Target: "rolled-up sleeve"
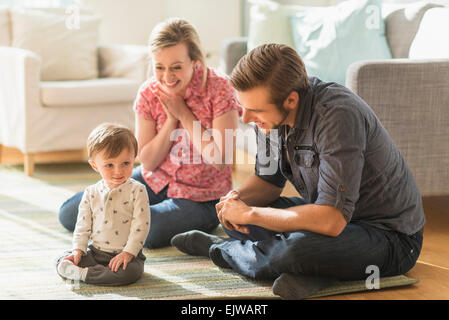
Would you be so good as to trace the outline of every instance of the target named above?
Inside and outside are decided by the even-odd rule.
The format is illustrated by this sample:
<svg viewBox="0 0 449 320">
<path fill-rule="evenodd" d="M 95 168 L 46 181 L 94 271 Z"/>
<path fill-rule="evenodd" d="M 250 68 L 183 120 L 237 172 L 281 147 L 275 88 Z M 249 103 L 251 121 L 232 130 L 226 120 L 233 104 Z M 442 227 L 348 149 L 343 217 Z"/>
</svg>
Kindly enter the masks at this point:
<svg viewBox="0 0 449 320">
<path fill-rule="evenodd" d="M 346 221 L 350 222 L 356 203 L 359 198 L 360 185 L 364 163 L 364 153 L 366 146 L 365 119 L 359 111 L 346 106 L 335 106 L 332 111 L 322 115 L 322 119 L 316 129 L 316 140 L 320 163 L 319 167 L 318 194 L 315 204 L 326 205 L 332 206 L 341 211 Z"/>
</svg>

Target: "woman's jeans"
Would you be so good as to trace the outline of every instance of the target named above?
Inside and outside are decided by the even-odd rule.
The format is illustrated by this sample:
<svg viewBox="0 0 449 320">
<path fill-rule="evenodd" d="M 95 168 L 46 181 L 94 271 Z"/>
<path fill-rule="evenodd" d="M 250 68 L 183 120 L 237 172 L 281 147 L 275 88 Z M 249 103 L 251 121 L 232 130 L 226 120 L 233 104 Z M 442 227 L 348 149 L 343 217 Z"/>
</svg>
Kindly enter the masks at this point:
<svg viewBox="0 0 449 320">
<path fill-rule="evenodd" d="M 235 231 L 225 230 L 231 239 L 223 243 L 212 245 L 209 252 L 211 259 L 219 265 L 223 266 L 223 262 L 239 273 L 248 277 L 256 279 L 274 279 L 285 273 L 325 277 L 342 280 L 359 280 L 366 279 L 377 270 L 379 276 L 392 276 L 406 273 L 414 266 L 421 250 L 423 237 L 421 231 L 409 236 L 398 232 L 385 230 L 365 224 L 355 222 L 348 224 L 339 236 L 335 237 L 327 236 L 307 231 L 278 233 L 255 226 L 250 226 L 250 234 L 245 234 Z M 281 197 L 269 207 L 284 208 L 305 204 L 303 199 L 294 197 L 290 198 Z"/>
<path fill-rule="evenodd" d="M 152 248 L 158 248 L 170 245 L 170 239 L 177 234 L 194 229 L 209 232 L 218 226 L 219 222 L 217 216 L 215 206 L 219 199 L 203 202 L 196 202 L 191 200 L 178 198 L 167 198 L 167 187 L 156 195 L 145 182 L 141 173 L 141 167 L 139 166 L 133 170 L 132 178 L 144 184 L 147 190 L 150 202 L 151 216 L 151 220 L 150 231 L 144 244 L 145 247 Z M 60 209 L 59 216 L 59 220 L 64 227 L 70 231 L 75 229 L 78 212 L 78 208 L 84 192 L 79 192 L 63 204 Z"/>
</svg>

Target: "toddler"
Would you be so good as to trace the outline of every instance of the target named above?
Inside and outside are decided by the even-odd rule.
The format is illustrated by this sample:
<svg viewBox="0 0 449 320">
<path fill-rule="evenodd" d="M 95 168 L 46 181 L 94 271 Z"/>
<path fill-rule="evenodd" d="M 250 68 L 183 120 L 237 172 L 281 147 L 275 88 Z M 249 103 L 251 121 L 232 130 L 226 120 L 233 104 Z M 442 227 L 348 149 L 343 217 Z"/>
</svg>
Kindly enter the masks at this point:
<svg viewBox="0 0 449 320">
<path fill-rule="evenodd" d="M 148 234 L 150 226 L 150 210 L 148 194 L 144 185 L 131 178 L 135 158 L 137 154 L 137 141 L 132 131 L 125 127 L 113 124 L 106 123 L 100 125 L 93 130 L 88 139 L 87 145 L 89 162 L 93 169 L 101 175 L 102 179 L 97 183 L 86 188 L 80 205 L 73 237 L 73 249 L 58 259 L 57 264 L 57 271 L 60 276 L 67 279 L 98 285 L 113 286 L 130 284 L 138 280 L 143 273 L 145 257 L 142 252 L 142 248 Z"/>
</svg>

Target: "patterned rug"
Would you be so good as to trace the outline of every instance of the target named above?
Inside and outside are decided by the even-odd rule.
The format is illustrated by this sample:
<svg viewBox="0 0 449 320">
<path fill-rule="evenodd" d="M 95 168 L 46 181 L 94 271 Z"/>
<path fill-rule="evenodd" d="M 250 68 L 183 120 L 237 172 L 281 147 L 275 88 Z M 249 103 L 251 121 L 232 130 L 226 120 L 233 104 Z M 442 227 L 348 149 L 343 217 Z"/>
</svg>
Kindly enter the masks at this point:
<svg viewBox="0 0 449 320">
<path fill-rule="evenodd" d="M 72 233 L 67 231 L 59 224 L 57 213 L 62 203 L 69 197 L 86 186 L 99 180 L 99 176 L 86 164 L 37 165 L 35 175 L 31 178 L 24 175 L 22 166 L 0 166 L 0 258 L 0 299 L 193 299 L 216 298 L 276 298 L 271 289 L 272 283 L 257 282 L 247 279 L 232 271 L 221 269 L 214 265 L 209 259 L 186 255 L 171 247 L 155 250 L 143 249 L 147 259 L 145 263 L 145 273 L 139 281 L 131 285 L 122 287 L 103 287 L 64 281 L 57 275 L 54 265 L 56 257 L 71 247 Z M 217 228 L 215 234 L 222 234 L 222 230 Z"/>
<path fill-rule="evenodd" d="M 24 175 L 22 166 L 14 166 L 0 165 L 0 299 L 236 299 L 275 299 L 280 297 L 273 294 L 271 288 L 273 282 L 252 281 L 230 270 L 218 268 L 209 259 L 186 255 L 171 247 L 153 250 L 143 249 L 147 259 L 145 263 L 145 273 L 139 281 L 131 285 L 122 287 L 103 287 L 64 281 L 57 274 L 55 268 L 55 259 L 63 252 L 71 247 L 72 235 L 59 224 L 57 213 L 62 203 L 76 192 L 97 181 L 99 177 L 86 163 L 66 164 L 36 165 L 35 175 L 31 178 Z M 314 297 L 366 290 L 364 281 L 342 283 L 319 292 Z M 404 276 L 381 279 L 381 288 L 411 284 L 418 281 Z M 215 234 L 223 235 L 222 229 L 216 228 Z"/>
</svg>

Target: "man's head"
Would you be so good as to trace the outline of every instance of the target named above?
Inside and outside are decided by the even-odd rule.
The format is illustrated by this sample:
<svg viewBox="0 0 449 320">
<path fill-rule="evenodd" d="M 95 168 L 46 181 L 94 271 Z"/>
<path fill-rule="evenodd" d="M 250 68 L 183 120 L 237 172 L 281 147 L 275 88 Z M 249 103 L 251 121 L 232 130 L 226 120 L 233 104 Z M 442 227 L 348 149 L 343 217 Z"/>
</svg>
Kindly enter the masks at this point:
<svg viewBox="0 0 449 320">
<path fill-rule="evenodd" d="M 230 77 L 232 86 L 237 90 L 237 96 L 240 103 L 244 108 L 243 119 L 245 123 L 250 122 L 254 122 L 267 133 L 272 129 L 278 128 L 282 124 L 290 122 L 296 113 L 300 94 L 310 86 L 304 63 L 295 50 L 288 46 L 279 44 L 266 44 L 255 48 L 246 55 L 242 57 L 232 72 Z"/>
<path fill-rule="evenodd" d="M 136 138 L 131 130 L 123 126 L 109 123 L 103 123 L 95 128 L 88 137 L 87 146 L 89 162 L 93 169 L 99 173 L 111 189 L 116 187 L 123 183 L 132 175 L 132 171 L 135 158 L 137 154 L 138 147 Z"/>
</svg>

